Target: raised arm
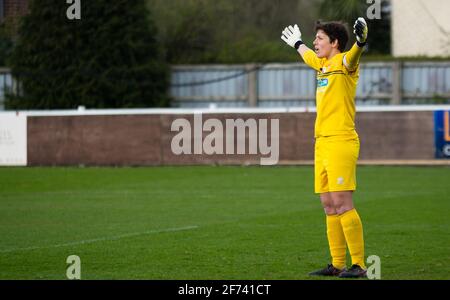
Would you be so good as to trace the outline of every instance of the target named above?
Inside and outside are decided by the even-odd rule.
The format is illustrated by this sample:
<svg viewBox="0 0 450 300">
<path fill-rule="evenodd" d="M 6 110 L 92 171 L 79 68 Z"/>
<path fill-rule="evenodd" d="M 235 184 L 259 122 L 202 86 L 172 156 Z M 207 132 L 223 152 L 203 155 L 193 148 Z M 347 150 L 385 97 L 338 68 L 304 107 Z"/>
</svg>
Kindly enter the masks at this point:
<svg viewBox="0 0 450 300">
<path fill-rule="evenodd" d="M 281 38 L 287 44 L 292 47 L 296 49 L 301 56 L 305 63 L 314 69 L 319 70 L 321 66 L 320 63 L 320 59 L 316 55 L 313 50 L 306 46 L 301 39 L 301 32 L 297 24 L 293 25 L 295 26 L 290 25 L 283 30 Z"/>
<path fill-rule="evenodd" d="M 357 41 L 352 47 L 346 54 L 343 59 L 343 62 L 345 66 L 349 71 L 353 71 L 358 64 L 365 45 L 367 40 L 368 32 L 367 22 L 361 17 L 355 21 L 354 28 L 353 32 L 356 36 Z"/>
</svg>

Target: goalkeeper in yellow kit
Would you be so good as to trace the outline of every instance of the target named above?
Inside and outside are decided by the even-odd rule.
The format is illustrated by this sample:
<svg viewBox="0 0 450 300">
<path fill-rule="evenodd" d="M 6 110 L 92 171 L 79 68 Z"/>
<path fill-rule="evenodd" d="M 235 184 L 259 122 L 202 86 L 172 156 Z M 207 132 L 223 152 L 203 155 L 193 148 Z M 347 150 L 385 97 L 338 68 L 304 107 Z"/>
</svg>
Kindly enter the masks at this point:
<svg viewBox="0 0 450 300">
<path fill-rule="evenodd" d="M 299 53 L 307 65 L 317 71 L 317 80 L 316 101 L 317 113 L 315 125 L 315 192 L 320 194 L 320 199 L 326 215 L 327 234 L 332 262 L 326 267 L 309 274 L 311 275 L 334 276 L 349 278 L 367 277 L 364 256 L 364 246 L 362 222 L 353 204 L 352 195 L 356 188 L 356 163 L 359 153 L 359 139 L 355 129 L 355 96 L 359 73 L 359 60 L 366 42 L 368 33 L 368 28 L 364 18 L 358 18 L 353 26 L 357 41 L 348 52 L 344 52 L 348 39 L 348 35 L 345 25 L 339 22 L 317 23 L 316 28 L 316 36 L 314 42 L 314 50 L 307 47 L 301 40 L 301 34 L 298 25 L 288 26 L 283 30 L 281 38 L 290 46 L 294 47 Z M 352 264 L 350 268 L 346 269 L 346 253 L 347 245 L 351 256 Z"/>
</svg>

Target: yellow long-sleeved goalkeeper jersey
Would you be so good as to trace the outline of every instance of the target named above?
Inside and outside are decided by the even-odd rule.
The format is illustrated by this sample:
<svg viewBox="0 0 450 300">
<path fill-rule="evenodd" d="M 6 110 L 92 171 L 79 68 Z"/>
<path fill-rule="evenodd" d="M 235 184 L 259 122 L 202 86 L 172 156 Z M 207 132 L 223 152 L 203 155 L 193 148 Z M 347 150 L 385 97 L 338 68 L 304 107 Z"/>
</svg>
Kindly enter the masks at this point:
<svg viewBox="0 0 450 300">
<path fill-rule="evenodd" d="M 358 49 L 355 44 L 350 51 L 337 54 L 329 60 L 325 58 L 318 58 L 314 51 L 308 50 L 304 53 L 303 58 L 304 62 L 317 71 L 317 79 L 316 102 L 317 114 L 315 124 L 315 137 L 334 136 L 342 135 L 357 137 L 355 126 L 355 97 L 357 84 L 359 76 L 359 56 L 357 53 Z M 348 62 L 350 57 L 353 61 L 349 65 L 356 66 L 350 71 L 344 66 L 343 59 L 347 53 L 346 59 Z"/>
</svg>

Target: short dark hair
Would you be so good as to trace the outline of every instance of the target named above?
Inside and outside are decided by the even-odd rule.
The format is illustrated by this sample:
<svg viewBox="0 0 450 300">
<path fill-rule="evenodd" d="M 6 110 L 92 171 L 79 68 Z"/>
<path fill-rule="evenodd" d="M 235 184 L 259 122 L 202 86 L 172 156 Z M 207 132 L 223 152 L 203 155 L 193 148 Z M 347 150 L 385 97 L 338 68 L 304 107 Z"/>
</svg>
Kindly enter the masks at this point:
<svg viewBox="0 0 450 300">
<path fill-rule="evenodd" d="M 315 31 L 321 30 L 325 32 L 329 37 L 330 38 L 330 42 L 332 43 L 336 40 L 338 40 L 338 49 L 343 53 L 345 49 L 348 41 L 349 40 L 349 36 L 347 28 L 346 23 L 340 22 L 335 21 L 322 23 L 321 21 L 317 21 L 315 27 Z"/>
</svg>

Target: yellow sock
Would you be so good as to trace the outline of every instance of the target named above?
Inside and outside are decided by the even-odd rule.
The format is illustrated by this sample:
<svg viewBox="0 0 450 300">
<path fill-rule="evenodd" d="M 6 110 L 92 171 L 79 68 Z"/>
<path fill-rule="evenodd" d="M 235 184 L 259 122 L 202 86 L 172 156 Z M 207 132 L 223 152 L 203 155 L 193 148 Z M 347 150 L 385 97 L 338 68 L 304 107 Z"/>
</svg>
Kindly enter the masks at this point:
<svg viewBox="0 0 450 300">
<path fill-rule="evenodd" d="M 339 215 L 327 215 L 326 218 L 327 230 L 327 234 L 332 262 L 333 266 L 339 269 L 343 269 L 345 267 L 346 253 L 346 242 L 343 230 L 340 219 Z"/>
<path fill-rule="evenodd" d="M 356 264 L 365 269 L 364 256 L 364 248 L 363 229 L 361 220 L 355 208 L 351 209 L 353 210 L 348 211 L 341 215 L 340 214 L 340 219 L 345 237 L 348 246 L 352 261 L 352 265 Z"/>
</svg>

